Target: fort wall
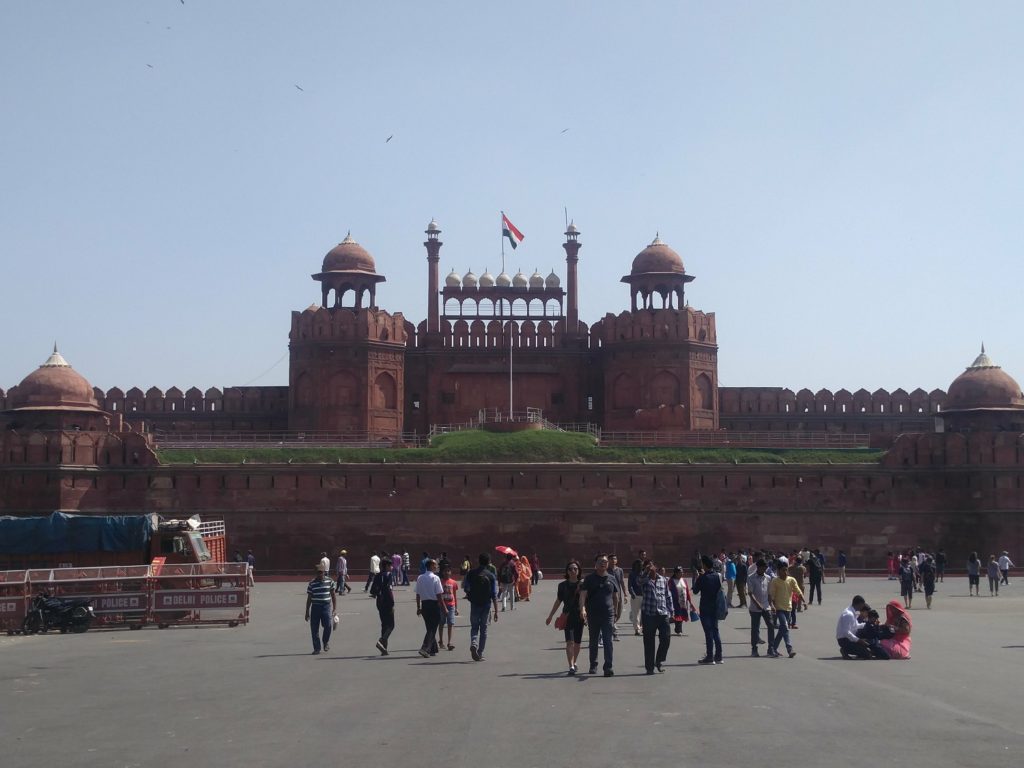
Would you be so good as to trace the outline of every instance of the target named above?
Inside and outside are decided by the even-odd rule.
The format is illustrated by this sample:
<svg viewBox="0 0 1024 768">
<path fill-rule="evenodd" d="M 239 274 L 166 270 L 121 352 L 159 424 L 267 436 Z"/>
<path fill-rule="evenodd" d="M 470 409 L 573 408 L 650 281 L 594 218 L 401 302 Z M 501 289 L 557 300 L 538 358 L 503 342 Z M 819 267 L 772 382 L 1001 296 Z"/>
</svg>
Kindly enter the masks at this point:
<svg viewBox="0 0 1024 768">
<path fill-rule="evenodd" d="M 918 545 L 946 549 L 955 564 L 970 551 L 1020 551 L 1024 544 L 1024 437 L 1010 434 L 936 435 L 901 436 L 882 465 L 405 465 L 317 465 L 149 466 L 111 463 L 92 466 L 46 466 L 29 460 L 0 467 L 0 512 L 43 515 L 55 509 L 101 513 L 158 512 L 166 516 L 211 515 L 226 518 L 232 548 L 253 548 L 264 569 L 300 569 L 320 550 L 344 545 L 353 557 L 373 549 L 448 550 L 451 555 L 476 554 L 502 542 L 540 554 L 546 563 L 559 563 L 568 555 L 588 557 L 598 549 L 646 550 L 671 561 L 686 560 L 694 548 L 761 546 L 785 549 L 803 545 L 850 552 L 853 566 L 882 567 L 885 551 Z"/>
</svg>

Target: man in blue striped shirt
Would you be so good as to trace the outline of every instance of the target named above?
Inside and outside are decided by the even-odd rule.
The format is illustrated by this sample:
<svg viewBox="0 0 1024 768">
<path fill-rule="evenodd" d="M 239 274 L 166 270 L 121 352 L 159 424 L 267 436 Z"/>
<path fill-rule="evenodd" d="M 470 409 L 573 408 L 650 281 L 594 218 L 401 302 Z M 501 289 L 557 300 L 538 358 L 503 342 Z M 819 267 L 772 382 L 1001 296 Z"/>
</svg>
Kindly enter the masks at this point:
<svg viewBox="0 0 1024 768">
<path fill-rule="evenodd" d="M 313 648 L 313 656 L 321 653 L 320 629 L 323 633 L 322 646 L 324 651 L 329 651 L 329 642 L 333 627 L 333 618 L 336 611 L 336 602 L 335 583 L 327 576 L 325 567 L 322 562 L 317 564 L 317 576 L 307 585 L 307 598 L 305 612 L 305 620 L 310 623 Z"/>
</svg>

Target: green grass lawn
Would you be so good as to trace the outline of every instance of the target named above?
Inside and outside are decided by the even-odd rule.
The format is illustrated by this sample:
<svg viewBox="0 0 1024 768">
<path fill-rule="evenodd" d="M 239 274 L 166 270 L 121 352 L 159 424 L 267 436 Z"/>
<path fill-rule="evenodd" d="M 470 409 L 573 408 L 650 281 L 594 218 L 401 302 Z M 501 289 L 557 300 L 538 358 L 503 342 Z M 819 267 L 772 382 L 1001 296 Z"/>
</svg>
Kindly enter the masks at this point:
<svg viewBox="0 0 1024 768">
<path fill-rule="evenodd" d="M 274 448 L 157 450 L 160 461 L 166 464 L 202 464 L 275 463 L 383 463 L 465 463 L 482 462 L 537 463 L 657 463 L 745 464 L 764 463 L 811 464 L 828 463 L 877 463 L 885 452 L 871 449 L 744 449 L 722 448 L 600 448 L 590 435 L 541 431 L 501 434 L 474 430 L 437 436 L 429 448 L 385 449 L 342 448 Z"/>
</svg>

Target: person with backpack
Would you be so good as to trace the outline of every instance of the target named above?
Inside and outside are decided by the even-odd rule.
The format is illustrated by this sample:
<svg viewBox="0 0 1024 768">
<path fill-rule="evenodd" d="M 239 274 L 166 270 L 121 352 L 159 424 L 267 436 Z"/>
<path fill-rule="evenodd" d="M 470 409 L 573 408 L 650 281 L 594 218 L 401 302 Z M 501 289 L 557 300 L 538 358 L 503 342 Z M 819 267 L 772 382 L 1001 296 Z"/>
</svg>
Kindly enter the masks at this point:
<svg viewBox="0 0 1024 768">
<path fill-rule="evenodd" d="M 512 554 L 507 554 L 504 562 L 499 569 L 498 574 L 502 611 L 506 611 L 506 602 L 508 602 L 510 610 L 515 610 L 516 594 L 516 585 L 519 578 L 519 574 L 515 558 Z"/>
<path fill-rule="evenodd" d="M 706 655 L 697 662 L 703 665 L 722 664 L 722 645 L 718 627 L 719 615 L 719 595 L 724 599 L 722 592 L 722 578 L 715 569 L 714 562 L 708 555 L 701 555 L 702 570 L 693 587 L 692 592 L 700 595 L 699 606 L 700 622 L 705 635 Z"/>
<path fill-rule="evenodd" d="M 489 554 L 483 553 L 478 557 L 479 566 L 467 572 L 462 584 L 462 588 L 470 607 L 470 621 L 471 633 L 470 654 L 474 661 L 483 661 L 487 637 L 487 627 L 490 617 L 490 609 L 493 608 L 493 621 L 498 622 L 498 590 L 497 581 L 494 575 Z"/>
<path fill-rule="evenodd" d="M 393 561 L 386 559 L 381 562 L 381 570 L 374 578 L 370 588 L 370 595 L 375 598 L 381 626 L 380 635 L 376 645 L 377 650 L 384 656 L 388 656 L 388 639 L 395 627 L 394 607 L 395 603 L 393 591 L 394 579 Z"/>
</svg>

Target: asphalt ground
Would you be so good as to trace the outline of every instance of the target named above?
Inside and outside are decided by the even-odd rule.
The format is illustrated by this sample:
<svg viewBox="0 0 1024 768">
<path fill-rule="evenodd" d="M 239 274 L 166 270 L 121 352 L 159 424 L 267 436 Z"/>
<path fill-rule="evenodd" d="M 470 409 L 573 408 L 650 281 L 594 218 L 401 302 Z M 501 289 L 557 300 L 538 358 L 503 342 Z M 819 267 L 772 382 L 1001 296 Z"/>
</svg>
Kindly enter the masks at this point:
<svg viewBox="0 0 1024 768">
<path fill-rule="evenodd" d="M 699 625 L 672 639 L 665 675 L 645 676 L 641 639 L 620 624 L 621 641 L 614 644 L 616 677 L 567 676 L 561 634 L 542 624 L 554 598 L 555 580 L 544 580 L 529 601 L 492 624 L 484 663 L 470 660 L 467 609 L 457 621 L 455 650 L 426 661 L 416 653 L 424 633 L 409 590 L 398 590 L 397 627 L 386 659 L 374 649 L 379 627 L 373 602 L 358 590 L 339 600 L 341 624 L 328 653 L 312 657 L 308 626 L 303 622 L 304 583 L 256 584 L 251 625 L 232 629 L 217 627 L 91 631 L 86 634 L 0 637 L 0 764 L 6 768 L 49 766 L 340 766 L 372 764 L 514 767 L 637 764 L 690 766 L 785 765 L 1015 766 L 1024 764 L 1024 726 L 1020 690 L 1024 677 L 1024 639 L 1021 635 L 1024 582 L 1010 584 L 998 598 L 968 597 L 965 577 L 940 584 L 932 611 L 914 607 L 913 654 L 909 661 L 843 661 L 833 638 L 837 616 L 857 591 L 879 610 L 896 592 L 895 583 L 872 577 L 825 583 L 825 603 L 800 614 L 793 659 L 751 658 L 747 612 L 735 608 L 721 627 L 726 656 L 723 666 L 696 666 L 704 647 Z"/>
</svg>

